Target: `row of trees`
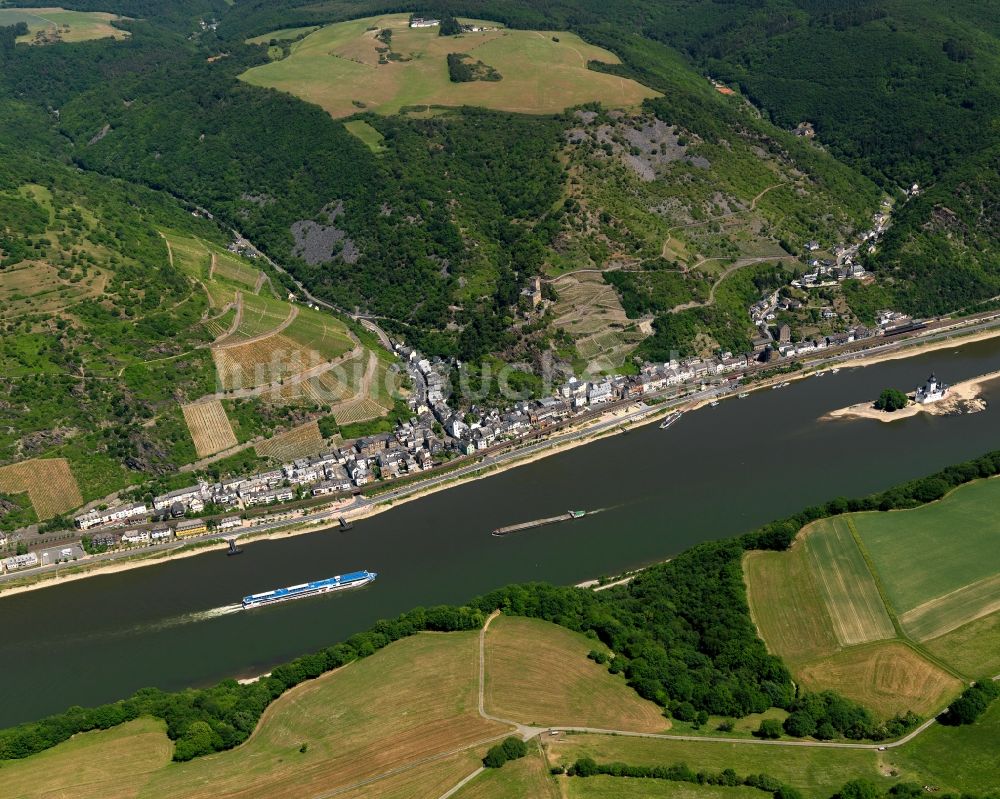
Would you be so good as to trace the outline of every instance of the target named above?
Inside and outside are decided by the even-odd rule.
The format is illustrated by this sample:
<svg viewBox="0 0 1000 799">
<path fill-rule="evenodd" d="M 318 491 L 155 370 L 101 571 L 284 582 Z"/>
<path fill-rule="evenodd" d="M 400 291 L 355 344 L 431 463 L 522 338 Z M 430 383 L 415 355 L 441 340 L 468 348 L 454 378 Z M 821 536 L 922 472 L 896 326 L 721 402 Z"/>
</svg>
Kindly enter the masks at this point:
<svg viewBox="0 0 1000 799">
<path fill-rule="evenodd" d="M 733 787 L 745 786 L 772 794 L 775 799 L 803 799 L 800 791 L 767 774 L 752 774 L 742 778 L 730 767 L 719 772 L 695 771 L 684 764 L 666 765 L 632 765 L 619 762 L 602 764 L 589 757 L 583 757 L 576 760 L 565 772 L 568 776 L 586 778 L 600 775 L 638 779 L 652 779 L 714 786 Z M 846 783 L 830 799 L 915 799 L 926 795 L 925 786 L 915 783 L 897 783 L 886 791 L 867 779 L 856 779 Z M 1000 794 L 993 792 L 978 796 L 964 793 L 960 795 L 948 793 L 940 794 L 940 799 L 996 799 Z"/>
</svg>

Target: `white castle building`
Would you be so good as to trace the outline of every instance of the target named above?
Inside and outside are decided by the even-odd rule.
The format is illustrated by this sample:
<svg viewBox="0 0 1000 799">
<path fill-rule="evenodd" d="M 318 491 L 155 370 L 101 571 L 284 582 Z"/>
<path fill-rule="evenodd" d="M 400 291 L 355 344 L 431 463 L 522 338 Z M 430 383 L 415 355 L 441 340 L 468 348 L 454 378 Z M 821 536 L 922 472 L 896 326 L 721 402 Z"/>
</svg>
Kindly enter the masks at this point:
<svg viewBox="0 0 1000 799">
<path fill-rule="evenodd" d="M 919 404 L 929 404 L 944 399 L 947 395 L 949 388 L 947 384 L 939 382 L 933 373 L 924 385 L 917 388 L 915 395 L 915 402 Z"/>
</svg>

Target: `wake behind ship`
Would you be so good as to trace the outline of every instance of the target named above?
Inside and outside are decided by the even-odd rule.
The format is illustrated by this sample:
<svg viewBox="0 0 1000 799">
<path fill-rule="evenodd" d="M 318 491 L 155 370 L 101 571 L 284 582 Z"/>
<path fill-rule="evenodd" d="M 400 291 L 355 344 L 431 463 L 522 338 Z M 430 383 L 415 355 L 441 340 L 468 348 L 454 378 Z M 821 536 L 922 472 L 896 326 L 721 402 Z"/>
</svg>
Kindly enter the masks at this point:
<svg viewBox="0 0 1000 799">
<path fill-rule="evenodd" d="M 331 592 L 361 587 L 370 583 L 377 577 L 377 573 L 365 570 L 306 583 L 245 596 L 242 601 L 243 610 L 290 600 Z"/>
</svg>

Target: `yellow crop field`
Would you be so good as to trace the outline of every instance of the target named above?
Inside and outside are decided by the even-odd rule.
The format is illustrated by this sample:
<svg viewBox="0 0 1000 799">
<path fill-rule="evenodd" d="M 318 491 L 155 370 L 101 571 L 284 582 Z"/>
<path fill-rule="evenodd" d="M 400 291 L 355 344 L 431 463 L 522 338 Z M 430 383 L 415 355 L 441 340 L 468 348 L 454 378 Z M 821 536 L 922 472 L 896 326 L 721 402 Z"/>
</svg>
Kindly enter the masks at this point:
<svg viewBox="0 0 1000 799">
<path fill-rule="evenodd" d="M 182 409 L 185 420 L 191 434 L 198 457 L 204 457 L 222 451 L 238 444 L 230 422 L 220 401 L 213 401 L 183 405 Z"/>
<path fill-rule="evenodd" d="M 373 400 L 366 397 L 359 400 L 346 403 L 333 409 L 334 416 L 338 424 L 342 425 L 371 420 L 386 415 L 387 411 L 383 406 Z"/>
<path fill-rule="evenodd" d="M 61 458 L 28 460 L 18 463 L 0 467 L 0 491 L 8 493 L 27 493 L 38 518 L 43 521 L 81 506 L 83 502 L 77 482 L 71 471 L 67 460 Z"/>
<path fill-rule="evenodd" d="M 530 618 L 498 616 L 487 630 L 485 641 L 486 666 L 485 699 L 487 712 L 500 717 L 540 726 L 560 724 L 648 732 L 664 732 L 671 726 L 657 705 L 640 697 L 619 675 L 611 675 L 606 668 L 587 658 L 590 649 L 606 650 L 603 645 L 584 636 L 552 623 Z"/>
<path fill-rule="evenodd" d="M 581 103 L 596 101 L 611 107 L 631 107 L 658 93 L 632 80 L 587 69 L 587 62 L 620 63 L 613 53 L 587 43 L 572 33 L 504 29 L 493 23 L 484 23 L 490 30 L 453 37 L 440 37 L 436 28 L 409 28 L 407 15 L 387 15 L 329 25 L 292 44 L 289 57 L 252 68 L 240 77 L 250 84 L 283 90 L 322 107 L 336 118 L 357 114 L 357 102 L 378 113 L 393 114 L 405 106 L 424 105 L 460 106 L 467 105 L 521 113 L 555 113 Z M 446 63 L 448 53 L 466 53 L 499 71 L 503 79 L 497 81 L 451 82 Z M 378 51 L 384 44 L 375 37 L 381 29 L 392 29 L 391 50 L 398 57 L 391 59 Z"/>
<path fill-rule="evenodd" d="M 316 421 L 312 421 L 278 434 L 254 447 L 260 456 L 272 458 L 277 461 L 285 462 L 315 454 L 323 449 L 324 441 Z"/>
<path fill-rule="evenodd" d="M 805 547 L 815 576 L 829 612 L 838 641 L 845 646 L 895 637 L 895 631 L 878 591 L 877 586 L 851 533 L 846 520 L 840 517 L 818 520 L 803 534 Z"/>
<path fill-rule="evenodd" d="M 852 648 L 797 669 L 795 676 L 802 686 L 810 690 L 832 689 L 863 704 L 885 717 L 910 710 L 924 716 L 938 712 L 946 705 L 949 698 L 958 694 L 963 686 L 962 682 L 931 663 L 900 641 L 886 641 Z"/>
</svg>

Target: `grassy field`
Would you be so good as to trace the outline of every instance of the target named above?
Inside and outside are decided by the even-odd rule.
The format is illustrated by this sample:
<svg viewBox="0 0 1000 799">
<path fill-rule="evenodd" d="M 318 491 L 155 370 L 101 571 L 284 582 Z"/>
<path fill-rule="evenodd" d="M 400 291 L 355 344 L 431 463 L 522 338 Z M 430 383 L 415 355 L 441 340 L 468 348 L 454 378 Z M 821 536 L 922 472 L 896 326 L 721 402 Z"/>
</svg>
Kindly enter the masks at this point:
<svg viewBox="0 0 1000 799">
<path fill-rule="evenodd" d="M 249 83 L 285 91 L 321 106 L 335 117 L 347 117 L 362 109 L 388 114 L 397 113 L 405 106 L 428 105 L 458 106 L 471 105 L 513 112 L 552 113 L 592 100 L 614 107 L 630 107 L 657 93 L 632 81 L 586 69 L 588 60 L 617 63 L 617 58 L 609 52 L 587 44 L 574 34 L 501 29 L 441 38 L 436 29 L 409 29 L 407 16 L 397 15 L 354 20 L 325 27 L 292 45 L 289 57 L 250 69 L 241 77 Z M 457 52 L 469 54 L 500 71 L 502 81 L 450 82 L 445 56 Z M 391 54 L 378 51 L 386 46 L 376 38 L 379 29 L 392 29 Z"/>
<path fill-rule="evenodd" d="M 963 683 L 915 652 L 902 641 L 884 641 L 854 647 L 795 667 L 795 676 L 801 686 L 809 690 L 832 689 L 845 696 L 861 703 L 884 718 L 910 710 L 924 717 L 932 715 L 948 704 L 948 700 L 962 691 Z"/>
<path fill-rule="evenodd" d="M 665 732 L 670 725 L 657 705 L 641 698 L 626 685 L 622 677 L 609 674 L 606 668 L 586 658 L 591 649 L 607 650 L 602 644 L 554 624 L 536 619 L 500 616 L 491 623 L 486 635 L 486 708 L 492 715 L 540 726 L 559 724 L 652 732 Z"/>
<path fill-rule="evenodd" d="M 771 651 L 781 656 L 791 668 L 819 657 L 832 654 L 839 648 L 832 621 L 816 581 L 803 542 L 798 540 L 787 552 L 760 551 L 748 553 L 743 562 L 744 573 L 748 586 L 748 598 L 752 616 L 762 637 Z"/>
<path fill-rule="evenodd" d="M 455 795 L 455 799 L 559 799 L 560 795 L 557 781 L 548 774 L 548 766 L 537 743 L 530 742 L 528 756 L 521 759 L 507 763 L 500 769 L 488 769 L 465 786 Z"/>
<path fill-rule="evenodd" d="M 920 640 L 939 636 L 977 617 L 1000 609 L 1000 549 L 996 544 L 1000 528 L 1000 480 L 982 480 L 960 487 L 941 501 L 912 510 L 853 515 L 857 531 L 877 568 L 890 600 L 908 634 Z M 961 535 L 960 545 L 956 541 L 956 533 Z"/>
<path fill-rule="evenodd" d="M 668 765 L 684 763 L 694 770 L 703 769 L 717 771 L 732 767 L 740 776 L 764 772 L 798 788 L 808 799 L 827 799 L 849 779 L 868 778 L 885 788 L 894 781 L 879 773 L 877 752 L 813 748 L 792 750 L 784 747 L 700 742 L 691 742 L 592 735 L 570 735 L 562 741 L 548 745 L 549 760 L 554 764 L 569 765 L 580 757 L 589 756 L 600 762 L 623 762 L 633 765 Z M 677 783 L 664 783 L 677 789 L 684 787 Z M 657 781 L 649 781 L 651 791 Z M 651 795 L 672 795 L 668 792 Z"/>
<path fill-rule="evenodd" d="M 960 627 L 942 636 L 923 642 L 924 647 L 933 655 L 944 660 L 962 673 L 973 677 L 994 676 L 1000 673 L 1000 612 L 995 612 Z"/>
<path fill-rule="evenodd" d="M 861 551 L 854 542 L 846 520 L 840 516 L 816 521 L 803 536 L 807 557 L 831 618 L 835 635 L 841 645 L 846 646 L 895 637 L 894 628 Z"/>
<path fill-rule="evenodd" d="M 301 27 L 280 29 L 245 40 L 247 44 L 264 44 L 268 43 L 272 40 L 279 41 L 286 41 L 294 39 L 303 34 L 309 33 L 317 29 L 317 25 Z"/>
<path fill-rule="evenodd" d="M 103 12 L 92 12 L 72 11 L 56 7 L 40 7 L 36 8 L 0 8 L 0 26 L 9 26 L 23 21 L 28 25 L 29 33 L 19 38 L 18 42 L 47 43 L 59 41 L 68 42 L 76 42 L 109 37 L 120 39 L 127 37 L 129 32 L 112 27 L 111 22 L 121 18 L 114 14 Z"/>
<path fill-rule="evenodd" d="M 732 788 L 713 786 L 703 786 L 685 783 L 655 780 L 624 779 L 611 777 L 598 776 L 584 779 L 577 778 L 565 779 L 566 793 L 567 799 L 651 799 L 658 797 L 673 799 L 759 799 L 763 795 L 755 789 L 743 787 Z"/>
<path fill-rule="evenodd" d="M 383 143 L 384 139 L 383 135 L 370 124 L 362 120 L 352 120 L 344 123 L 344 127 L 353 135 L 365 144 L 373 153 L 378 154 L 382 152 L 385 148 Z"/>
<path fill-rule="evenodd" d="M 268 710 L 253 738 L 239 749 L 161 770 L 146 786 L 144 796 L 185 799 L 226 797 L 291 797 L 313 796 L 343 789 L 427 757 L 438 755 L 504 733 L 504 726 L 483 720 L 477 715 L 478 632 L 443 634 L 420 634 L 394 644 L 365 660 L 295 688 L 275 702 Z M 453 784 L 476 767 L 467 757 L 448 770 L 447 779 L 435 781 Z M 358 792 L 359 797 L 376 795 L 371 785 Z M 431 791 L 413 791 L 409 795 L 440 795 Z M 309 744 L 306 752 L 299 751 L 303 743 Z M 405 786 L 398 795 L 408 795 Z"/>
<path fill-rule="evenodd" d="M 168 767 L 174 746 L 165 735 L 165 725 L 160 721 L 144 718 L 104 731 L 79 734 L 60 746 L 24 760 L 3 762 L 0 772 L 0 784 L 3 795 L 20 799 L 51 799 L 55 797 L 71 797 L 75 799 L 136 799 L 150 773 Z"/>
</svg>

